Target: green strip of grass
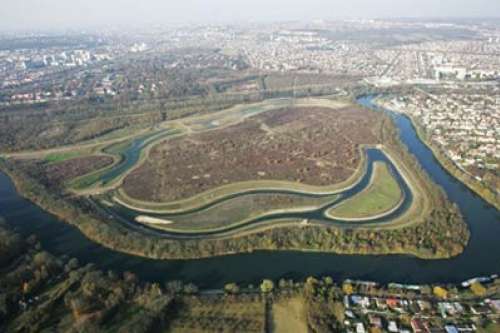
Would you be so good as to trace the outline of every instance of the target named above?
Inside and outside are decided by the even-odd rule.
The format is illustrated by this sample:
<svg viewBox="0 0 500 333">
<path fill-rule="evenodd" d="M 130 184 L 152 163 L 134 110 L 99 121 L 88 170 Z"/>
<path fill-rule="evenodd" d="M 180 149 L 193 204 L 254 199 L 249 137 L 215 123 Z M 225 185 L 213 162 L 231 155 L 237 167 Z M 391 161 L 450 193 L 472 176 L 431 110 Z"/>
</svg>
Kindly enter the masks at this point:
<svg viewBox="0 0 500 333">
<path fill-rule="evenodd" d="M 328 215 L 338 218 L 347 218 L 352 219 L 361 218 L 365 218 L 379 215 L 389 211 L 400 203 L 403 195 L 401 188 L 385 163 L 377 161 L 374 165 L 374 172 L 369 186 L 364 190 L 352 198 L 329 210 Z"/>
<path fill-rule="evenodd" d="M 70 152 L 58 153 L 54 153 L 47 155 L 44 159 L 45 162 L 50 163 L 56 163 L 64 161 L 78 157 L 82 156 L 82 152 L 80 151 L 72 151 Z"/>
</svg>

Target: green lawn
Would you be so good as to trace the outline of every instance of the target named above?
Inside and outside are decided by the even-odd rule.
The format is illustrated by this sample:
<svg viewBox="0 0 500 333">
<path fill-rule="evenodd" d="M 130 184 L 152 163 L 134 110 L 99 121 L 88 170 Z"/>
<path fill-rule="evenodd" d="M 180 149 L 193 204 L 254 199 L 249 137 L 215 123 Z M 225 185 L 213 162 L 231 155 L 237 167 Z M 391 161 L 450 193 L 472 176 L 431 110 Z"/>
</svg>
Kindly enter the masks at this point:
<svg viewBox="0 0 500 333">
<path fill-rule="evenodd" d="M 365 218 L 378 215 L 388 211 L 396 206 L 401 200 L 403 193 L 399 185 L 386 164 L 382 162 L 376 162 L 374 165 L 374 172 L 369 186 L 364 190 L 350 199 L 333 208 L 328 211 L 328 215 L 337 218 Z"/>
<path fill-rule="evenodd" d="M 67 151 L 69 152 L 58 153 L 54 153 L 47 155 L 44 159 L 45 162 L 50 163 L 56 163 L 75 158 L 81 156 L 83 156 L 84 152 L 80 151 Z"/>
<path fill-rule="evenodd" d="M 132 139 L 116 143 L 106 147 L 103 150 L 105 153 L 115 155 L 119 155 L 123 153 L 132 143 L 133 140 Z"/>
</svg>

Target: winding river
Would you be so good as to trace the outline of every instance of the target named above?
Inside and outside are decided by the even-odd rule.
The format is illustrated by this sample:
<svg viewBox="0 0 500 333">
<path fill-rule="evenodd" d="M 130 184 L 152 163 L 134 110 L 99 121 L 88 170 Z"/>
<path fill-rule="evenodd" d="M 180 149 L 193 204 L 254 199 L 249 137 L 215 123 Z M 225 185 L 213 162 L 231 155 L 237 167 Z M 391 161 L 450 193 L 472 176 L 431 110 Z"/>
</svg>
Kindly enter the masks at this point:
<svg viewBox="0 0 500 333">
<path fill-rule="evenodd" d="M 395 255 L 371 256 L 327 254 L 323 253 L 281 252 L 261 251 L 249 254 L 241 254 L 197 260 L 152 260 L 120 253 L 105 248 L 87 239 L 75 228 L 58 220 L 35 205 L 24 199 L 17 193 L 11 180 L 4 174 L 0 172 L 0 215 L 22 235 L 36 234 L 41 241 L 45 249 L 55 254 L 66 255 L 77 258 L 83 263 L 91 262 L 103 270 L 132 271 L 145 280 L 162 282 L 167 280 L 180 279 L 193 282 L 204 288 L 217 288 L 228 282 L 257 283 L 263 278 L 278 279 L 282 277 L 300 280 L 312 275 L 329 275 L 338 280 L 349 278 L 372 280 L 383 282 L 421 283 L 444 282 L 459 282 L 475 276 L 488 275 L 500 272 L 500 212 L 476 195 L 442 168 L 431 152 L 419 139 L 409 119 L 399 114 L 390 113 L 400 131 L 401 140 L 417 158 L 423 168 L 437 184 L 445 190 L 450 200 L 458 205 L 471 231 L 471 239 L 465 251 L 459 257 L 443 260 L 423 260 L 411 256 Z M 358 99 L 359 104 L 372 108 L 378 108 L 372 104 L 373 96 L 366 96 Z"/>
</svg>

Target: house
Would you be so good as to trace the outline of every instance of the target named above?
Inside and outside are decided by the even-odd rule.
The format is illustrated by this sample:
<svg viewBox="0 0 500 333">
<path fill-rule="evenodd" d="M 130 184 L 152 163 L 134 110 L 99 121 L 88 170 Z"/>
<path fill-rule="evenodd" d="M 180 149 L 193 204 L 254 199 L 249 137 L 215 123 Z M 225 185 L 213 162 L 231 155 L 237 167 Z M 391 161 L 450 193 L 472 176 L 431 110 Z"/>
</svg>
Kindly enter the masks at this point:
<svg viewBox="0 0 500 333">
<path fill-rule="evenodd" d="M 397 307 L 399 303 L 398 299 L 390 298 L 386 300 L 386 303 L 388 307 L 393 309 Z"/>
<path fill-rule="evenodd" d="M 354 319 L 355 317 L 354 313 L 350 310 L 346 310 L 345 312 L 345 316 L 349 318 Z"/>
<path fill-rule="evenodd" d="M 400 301 L 399 299 L 398 306 L 394 309 L 397 311 L 401 313 L 405 313 L 409 311 L 411 311 L 411 301 L 409 301 L 405 299 L 401 299 Z"/>
<path fill-rule="evenodd" d="M 363 323 L 357 323 L 356 326 L 356 333 L 366 333 L 365 327 L 364 327 Z"/>
<path fill-rule="evenodd" d="M 491 308 L 497 313 L 500 313 L 500 300 L 491 300 L 489 303 Z"/>
<path fill-rule="evenodd" d="M 451 325 L 446 325 L 445 328 L 446 333 L 459 333 L 458 329 L 455 326 Z"/>
<path fill-rule="evenodd" d="M 459 305 L 458 309 L 454 303 L 444 302 L 442 302 L 438 304 L 438 308 L 443 318 L 447 318 L 448 315 L 453 316 L 454 316 L 462 311 L 463 311 L 463 307 Z"/>
<path fill-rule="evenodd" d="M 421 320 L 417 318 L 415 318 L 411 320 L 411 326 L 413 330 L 414 333 L 422 333 L 427 332 L 427 330 Z"/>
<path fill-rule="evenodd" d="M 427 301 L 422 300 L 418 300 L 417 303 L 420 310 L 420 311 L 424 312 L 429 311 L 432 309 L 431 303 Z"/>
<path fill-rule="evenodd" d="M 385 300 L 380 298 L 376 298 L 375 303 L 376 301 L 376 305 L 378 309 L 383 310 L 387 309 L 387 305 Z"/>
<path fill-rule="evenodd" d="M 453 305 L 456 314 L 462 314 L 464 312 L 464 308 L 460 303 L 456 302 L 454 302 Z"/>
<path fill-rule="evenodd" d="M 478 315 L 483 314 L 487 314 L 491 312 L 490 308 L 487 306 L 483 304 L 479 304 L 471 306 L 471 309 L 472 313 Z"/>
<path fill-rule="evenodd" d="M 476 332 L 477 328 L 474 324 L 460 324 L 458 327 L 458 325 L 456 326 L 457 330 L 461 333 L 471 332 Z"/>
<path fill-rule="evenodd" d="M 345 309 L 346 308 L 349 308 L 350 307 L 349 296 L 345 295 L 343 300 L 344 304 Z"/>
<path fill-rule="evenodd" d="M 351 298 L 351 302 L 355 305 L 360 306 L 364 308 L 367 308 L 369 305 L 369 301 L 368 297 L 364 297 L 355 295 L 352 295 Z"/>
<path fill-rule="evenodd" d="M 387 328 L 389 332 L 395 333 L 399 332 L 399 330 L 396 322 L 394 321 L 389 321 L 388 326 Z"/>
<path fill-rule="evenodd" d="M 369 318 L 369 322 L 371 326 L 382 328 L 382 321 L 381 317 L 376 316 L 374 315 L 370 315 Z"/>
</svg>

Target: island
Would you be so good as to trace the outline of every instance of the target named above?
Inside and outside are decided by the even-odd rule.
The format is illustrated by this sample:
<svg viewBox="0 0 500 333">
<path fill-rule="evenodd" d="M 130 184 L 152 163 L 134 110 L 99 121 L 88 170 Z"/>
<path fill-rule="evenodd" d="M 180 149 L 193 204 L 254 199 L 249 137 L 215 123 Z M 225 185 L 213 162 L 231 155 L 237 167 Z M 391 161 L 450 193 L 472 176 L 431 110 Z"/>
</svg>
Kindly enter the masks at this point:
<svg viewBox="0 0 500 333">
<path fill-rule="evenodd" d="M 409 254 L 428 259 L 452 257 L 462 253 L 470 235 L 458 209 L 451 204 L 399 142 L 397 129 L 388 115 L 359 105 L 349 97 L 333 97 L 324 98 L 283 98 L 238 105 L 220 111 L 161 122 L 153 127 L 111 139 L 59 148 L 6 154 L 1 167 L 13 177 L 18 188 L 25 196 L 79 229 L 89 238 L 118 251 L 159 259 L 189 259 L 260 250 L 291 250 L 362 254 Z"/>
</svg>

